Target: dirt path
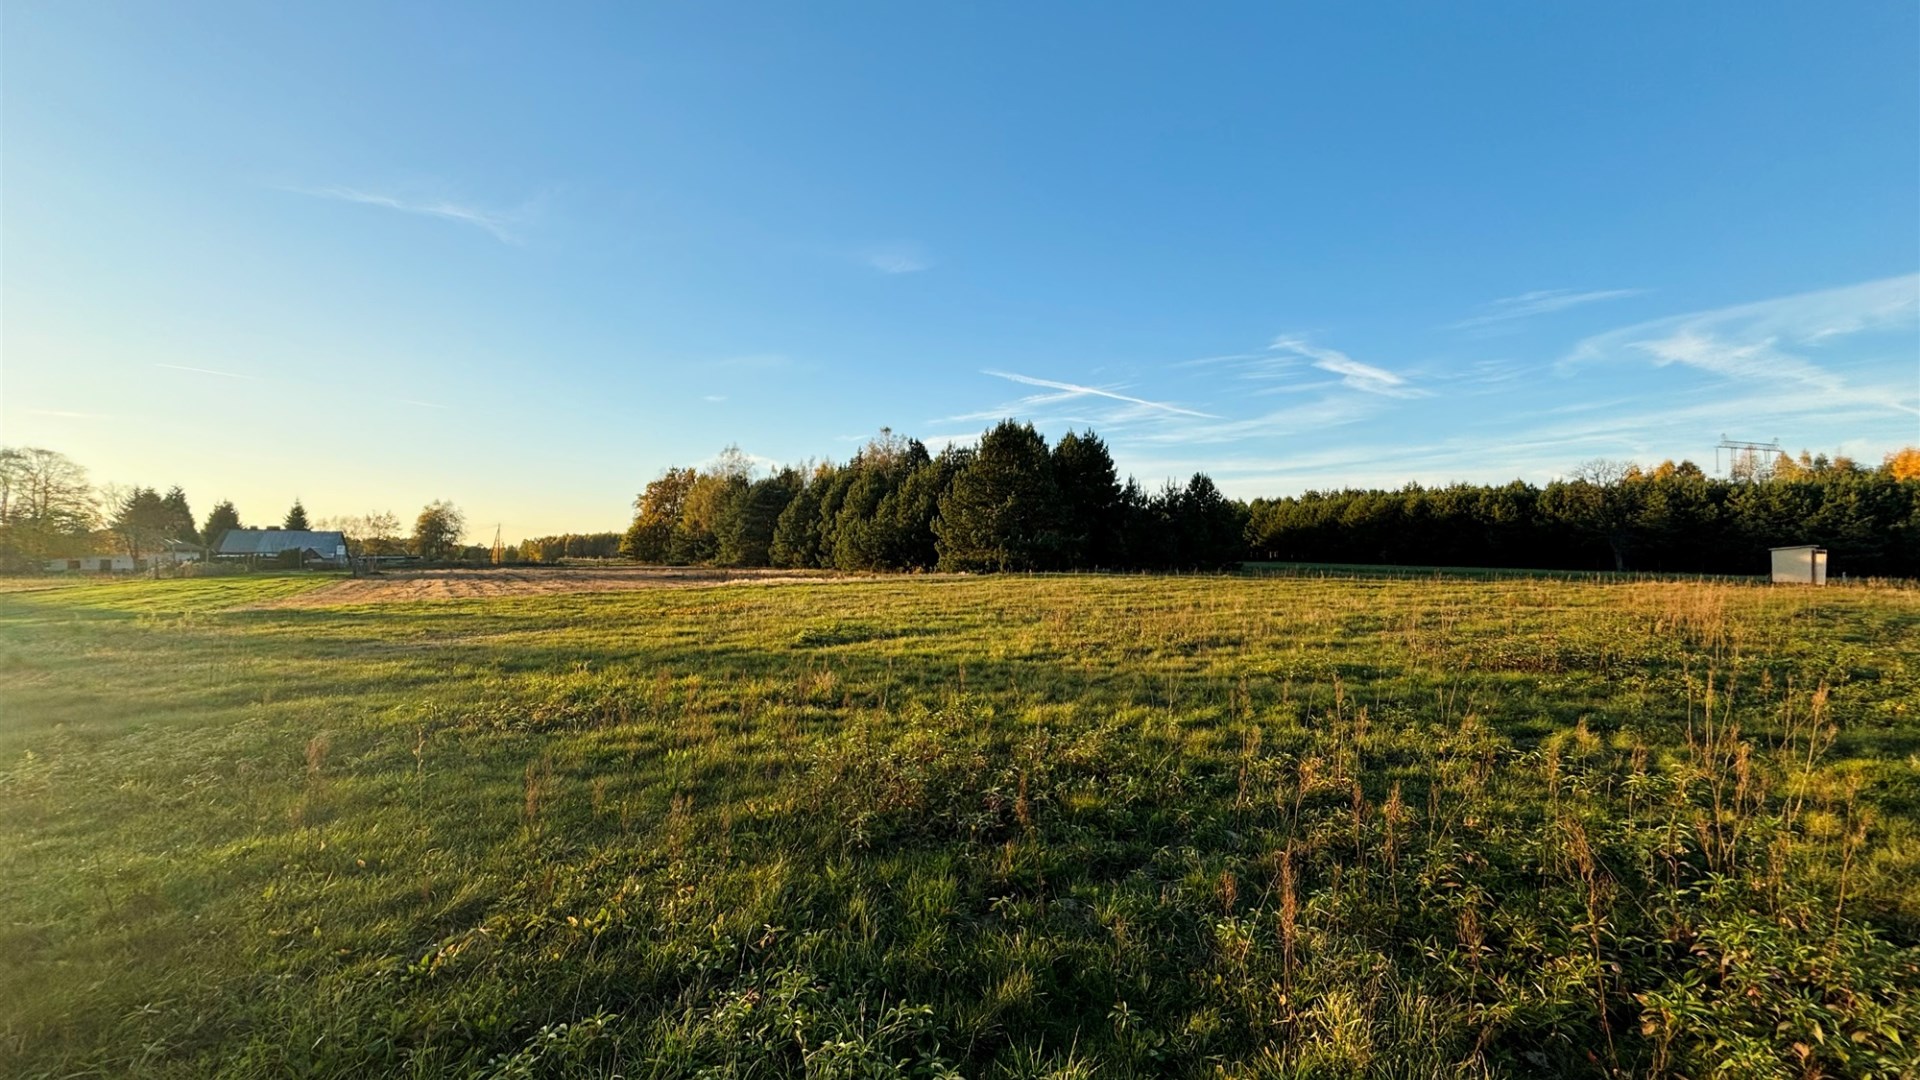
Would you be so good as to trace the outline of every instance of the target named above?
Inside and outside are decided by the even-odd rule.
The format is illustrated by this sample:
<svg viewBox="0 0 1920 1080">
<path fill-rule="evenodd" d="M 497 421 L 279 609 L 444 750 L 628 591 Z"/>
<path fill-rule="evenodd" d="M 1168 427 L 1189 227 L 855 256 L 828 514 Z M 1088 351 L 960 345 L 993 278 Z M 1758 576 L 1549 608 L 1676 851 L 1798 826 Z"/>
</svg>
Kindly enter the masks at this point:
<svg viewBox="0 0 1920 1080">
<path fill-rule="evenodd" d="M 795 571 L 636 567 L 632 568 L 546 568 L 425 570 L 389 572 L 370 577 L 347 579 L 264 604 L 260 608 L 301 608 L 456 599 L 658 589 L 697 588 L 733 584 L 772 585 L 873 579 L 867 576 L 834 574 L 808 570 Z"/>
</svg>

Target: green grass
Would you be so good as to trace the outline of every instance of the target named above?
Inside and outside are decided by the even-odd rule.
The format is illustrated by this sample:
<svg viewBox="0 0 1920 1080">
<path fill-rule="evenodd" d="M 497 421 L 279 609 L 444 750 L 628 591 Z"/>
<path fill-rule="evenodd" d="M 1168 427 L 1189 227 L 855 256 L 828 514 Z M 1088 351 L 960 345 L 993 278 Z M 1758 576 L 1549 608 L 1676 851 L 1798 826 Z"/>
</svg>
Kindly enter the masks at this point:
<svg viewBox="0 0 1920 1080">
<path fill-rule="evenodd" d="M 294 576 L 7 588 L 0 600 L 0 1075 L 946 1076 L 1915 1075 L 1920 1001 L 1920 594 L 1910 590 L 1506 579 L 1018 577 L 756 586 L 316 609 L 254 609 L 318 581 Z"/>
<path fill-rule="evenodd" d="M 1252 576 L 1308 576 L 1376 577 L 1397 579 L 1420 578 L 1451 578 L 1481 580 L 1512 579 L 1533 579 L 1606 583 L 1668 581 L 1713 581 L 1757 584 L 1766 580 L 1766 575 L 1711 575 L 1691 573 L 1641 572 L 1622 573 L 1598 570 L 1533 569 L 1432 565 L 1407 565 L 1368 563 L 1321 563 L 1274 561 L 1250 561 L 1240 564 L 1240 572 Z"/>
</svg>

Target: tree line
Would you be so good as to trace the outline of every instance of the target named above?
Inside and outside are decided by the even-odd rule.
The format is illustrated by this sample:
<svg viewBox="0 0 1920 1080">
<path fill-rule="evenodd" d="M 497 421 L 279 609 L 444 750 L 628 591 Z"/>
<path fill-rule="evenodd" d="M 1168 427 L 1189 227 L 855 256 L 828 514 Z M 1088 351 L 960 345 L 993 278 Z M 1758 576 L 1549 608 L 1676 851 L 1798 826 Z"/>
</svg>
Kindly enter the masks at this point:
<svg viewBox="0 0 1920 1080">
<path fill-rule="evenodd" d="M 1863 576 L 1920 576 L 1920 449 L 1901 450 L 1873 469 L 1844 458 L 1782 454 L 1761 479 L 1715 479 L 1685 460 L 1646 468 L 1627 462 L 1594 461 L 1543 487 L 1525 483 L 1328 491 L 1244 503 L 1225 498 L 1204 473 L 1149 494 L 1132 478 L 1121 484 L 1106 445 L 1093 433 L 1069 433 L 1052 446 L 1029 425 L 1005 421 L 984 435 L 977 447 L 953 447 L 932 456 L 920 442 L 885 430 L 845 464 L 790 465 L 758 478 L 750 460 L 731 447 L 707 468 L 669 467 L 639 495 L 620 553 L 642 562 L 880 570 L 1209 569 L 1246 560 L 1744 574 L 1764 573 L 1768 547 L 1805 543 L 1826 547 L 1836 571 Z"/>
<path fill-rule="evenodd" d="M 1570 478 L 1538 487 L 1518 481 L 1503 485 L 1329 491 L 1251 502 L 1246 536 L 1250 557 L 1283 561 L 1749 574 L 1765 572 L 1768 547 L 1806 543 L 1827 547 L 1833 571 L 1862 576 L 1920 576 L 1920 449 L 1891 454 L 1879 468 L 1804 454 L 1798 460 L 1782 455 L 1768 479 L 1749 481 L 1710 478 L 1692 462 L 1665 462 L 1651 469 L 1615 462 L 1591 462 Z"/>
<path fill-rule="evenodd" d="M 1920 449 L 1908 447 L 1870 468 L 1844 458 L 1781 455 L 1762 479 L 1718 479 L 1685 461 L 1650 468 L 1600 460 L 1542 487 L 1526 483 L 1325 491 L 1246 503 L 1226 498 L 1204 473 L 1150 493 L 1131 477 L 1122 482 L 1105 443 L 1092 432 L 1066 434 L 1051 446 L 1031 425 L 1005 421 L 984 434 L 978 445 L 930 453 L 921 442 L 884 430 L 845 463 L 792 464 L 763 475 L 735 448 L 705 468 L 669 467 L 640 494 L 627 531 L 533 537 L 495 551 L 464 543 L 465 517 L 450 501 L 428 503 L 408 528 L 391 511 L 310 520 L 297 498 L 278 526 L 342 531 L 354 555 L 412 555 L 432 562 L 550 562 L 621 557 L 645 562 L 858 570 L 1173 570 L 1221 568 L 1243 560 L 1751 574 L 1764 572 L 1768 547 L 1809 542 L 1828 548 L 1835 573 L 1920 577 Z M 0 447 L 0 569 L 39 569 L 47 560 L 114 550 L 139 558 L 176 544 L 216 549 L 224 532 L 247 527 L 231 501 L 220 501 L 198 525 L 182 488 L 92 486 L 83 467 L 55 451 Z"/>
<path fill-rule="evenodd" d="M 610 531 L 594 533 L 568 533 L 524 539 L 513 549 L 518 561 L 525 563 L 555 563 L 569 559 L 613 559 L 619 557 L 623 533 Z"/>
<path fill-rule="evenodd" d="M 1131 478 L 1122 484 L 1107 447 L 1094 433 L 1068 433 L 1052 446 L 1030 425 L 1007 420 L 985 433 L 976 447 L 951 446 L 934 456 L 921 442 L 884 429 L 848 462 L 787 466 L 757 479 L 751 461 L 732 447 L 707 468 L 669 467 L 636 498 L 635 516 L 621 543 L 621 554 L 643 562 L 856 570 L 923 570 L 1008 571 L 1094 569 L 1199 569 L 1224 567 L 1242 558 L 1245 507 L 1223 495 L 1204 473 L 1150 494 Z"/>
<path fill-rule="evenodd" d="M 181 487 L 173 485 L 163 493 L 156 487 L 93 486 L 82 466 L 56 451 L 32 447 L 0 447 L 0 569 L 38 569 L 48 560 L 114 551 L 137 559 L 177 546 L 216 551 L 227 531 L 263 527 L 244 524 L 231 500 L 220 501 L 199 524 Z M 436 501 L 424 507 L 408 531 L 390 510 L 312 520 L 297 497 L 276 527 L 291 530 L 341 531 L 354 555 L 412 554 L 431 561 L 451 561 L 471 553 L 461 542 L 466 528 L 462 512 L 450 502 Z"/>
</svg>

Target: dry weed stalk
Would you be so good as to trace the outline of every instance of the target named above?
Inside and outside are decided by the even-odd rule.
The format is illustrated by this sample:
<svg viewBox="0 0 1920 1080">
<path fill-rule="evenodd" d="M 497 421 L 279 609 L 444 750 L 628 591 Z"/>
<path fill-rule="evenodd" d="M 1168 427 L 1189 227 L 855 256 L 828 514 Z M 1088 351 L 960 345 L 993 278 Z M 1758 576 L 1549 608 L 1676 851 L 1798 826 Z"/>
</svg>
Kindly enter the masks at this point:
<svg viewBox="0 0 1920 1080">
<path fill-rule="evenodd" d="M 540 757 L 530 760 L 524 771 L 522 811 L 523 824 L 530 836 L 537 836 L 540 831 L 542 814 L 550 798 L 553 781 L 551 757 L 543 753 Z"/>
<path fill-rule="evenodd" d="M 1299 909 L 1291 847 L 1280 851 L 1279 881 L 1278 886 L 1280 897 L 1277 914 L 1283 950 L 1283 985 L 1290 994 L 1295 963 L 1295 948 Z"/>
</svg>

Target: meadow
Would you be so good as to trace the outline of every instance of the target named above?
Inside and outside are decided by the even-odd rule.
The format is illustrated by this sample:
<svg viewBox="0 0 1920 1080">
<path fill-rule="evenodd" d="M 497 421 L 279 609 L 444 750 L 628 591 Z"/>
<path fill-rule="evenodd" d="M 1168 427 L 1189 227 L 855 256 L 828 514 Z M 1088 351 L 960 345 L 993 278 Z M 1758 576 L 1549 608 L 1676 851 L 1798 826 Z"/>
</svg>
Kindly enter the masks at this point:
<svg viewBox="0 0 1920 1080">
<path fill-rule="evenodd" d="M 1297 575 L 915 577 L 334 604 L 289 602 L 332 579 L 303 576 L 7 584 L 0 600 L 0 1070 L 10 1076 L 974 1077 L 1916 1076 L 1920 1041 L 1920 590 L 1882 585 L 1797 589 L 1728 582 Z"/>
</svg>

